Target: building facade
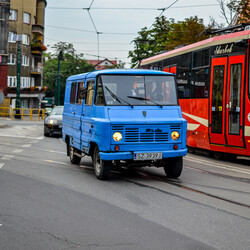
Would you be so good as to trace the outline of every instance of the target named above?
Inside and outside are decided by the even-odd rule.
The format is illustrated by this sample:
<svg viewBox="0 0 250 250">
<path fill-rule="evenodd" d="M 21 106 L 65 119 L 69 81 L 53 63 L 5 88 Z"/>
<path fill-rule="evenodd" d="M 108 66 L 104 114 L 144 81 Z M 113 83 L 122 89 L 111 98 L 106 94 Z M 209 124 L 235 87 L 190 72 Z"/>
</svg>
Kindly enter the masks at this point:
<svg viewBox="0 0 250 250">
<path fill-rule="evenodd" d="M 0 5 L 0 91 L 4 93 L 5 88 L 6 90 L 7 84 L 8 64 L 8 41 L 8 22 L 10 7 L 10 0 L 1 0 Z"/>
<path fill-rule="evenodd" d="M 45 16 L 46 0 L 10 0 L 9 30 L 8 33 L 8 65 L 7 88 L 7 97 L 11 98 L 12 107 L 15 107 L 17 87 L 17 72 L 18 62 L 20 61 L 21 65 L 20 80 L 20 103 L 21 108 L 40 108 L 41 100 L 45 95 L 43 85 L 43 52 L 47 49 L 44 45 L 44 22 Z M 18 44 L 21 44 L 19 51 L 18 48 Z M 22 60 L 17 60 L 19 58 Z"/>
</svg>

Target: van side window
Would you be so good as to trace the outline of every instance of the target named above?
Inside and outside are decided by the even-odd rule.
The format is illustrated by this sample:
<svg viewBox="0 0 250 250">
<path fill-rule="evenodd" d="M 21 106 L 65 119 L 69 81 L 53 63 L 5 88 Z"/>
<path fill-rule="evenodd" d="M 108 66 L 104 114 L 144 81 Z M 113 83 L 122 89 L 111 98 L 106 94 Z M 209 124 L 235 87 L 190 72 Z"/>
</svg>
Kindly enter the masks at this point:
<svg viewBox="0 0 250 250">
<path fill-rule="evenodd" d="M 101 82 L 101 77 L 98 78 L 97 88 L 96 93 L 97 91 L 95 102 L 96 105 L 104 105 L 104 99 L 103 90 Z"/>
<path fill-rule="evenodd" d="M 88 81 L 87 84 L 87 95 L 85 101 L 85 105 L 92 105 L 93 103 L 94 88 L 94 84 L 95 84 L 94 80 L 90 80 L 92 81 Z"/>
<path fill-rule="evenodd" d="M 75 82 L 73 82 L 71 86 L 71 90 L 70 101 L 71 104 L 75 104 L 76 89 L 77 84 L 76 86 L 77 83 Z"/>
<path fill-rule="evenodd" d="M 80 91 L 83 86 L 84 88 L 84 82 L 78 82 L 77 97 L 76 101 L 77 99 L 76 104 L 82 104 L 83 103 L 83 99 L 80 98 Z"/>
</svg>

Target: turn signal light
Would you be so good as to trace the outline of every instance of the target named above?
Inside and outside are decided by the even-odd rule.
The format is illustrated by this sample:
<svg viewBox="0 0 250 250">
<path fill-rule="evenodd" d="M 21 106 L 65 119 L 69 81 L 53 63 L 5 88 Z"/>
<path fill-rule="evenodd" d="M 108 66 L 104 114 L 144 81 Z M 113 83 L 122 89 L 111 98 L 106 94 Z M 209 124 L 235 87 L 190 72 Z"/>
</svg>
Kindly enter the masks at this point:
<svg viewBox="0 0 250 250">
<path fill-rule="evenodd" d="M 119 146 L 117 144 L 115 147 L 116 152 L 117 151 L 119 151 Z"/>
<path fill-rule="evenodd" d="M 174 145 L 173 147 L 176 151 L 178 149 L 178 145 Z"/>
</svg>

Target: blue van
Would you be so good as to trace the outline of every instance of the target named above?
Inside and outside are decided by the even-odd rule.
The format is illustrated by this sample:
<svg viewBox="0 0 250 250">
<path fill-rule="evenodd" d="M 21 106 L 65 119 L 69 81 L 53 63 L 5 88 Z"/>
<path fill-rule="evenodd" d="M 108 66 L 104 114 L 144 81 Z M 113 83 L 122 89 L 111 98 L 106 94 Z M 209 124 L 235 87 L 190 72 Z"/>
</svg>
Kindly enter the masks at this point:
<svg viewBox="0 0 250 250">
<path fill-rule="evenodd" d="M 186 155 L 187 151 L 186 144 L 187 122 L 183 119 L 180 106 L 178 104 L 175 77 L 173 74 L 159 71 L 135 69 L 112 69 L 91 72 L 72 76 L 68 78 L 66 83 L 63 118 L 63 139 L 67 146 L 67 154 L 70 158 L 71 164 L 79 164 L 82 156 L 87 155 L 92 157 L 95 174 L 98 179 L 104 180 L 109 178 L 112 166 L 124 166 L 128 167 L 143 166 L 148 166 L 163 167 L 167 176 L 171 178 L 176 178 L 180 176 L 182 171 L 183 161 L 182 157 Z"/>
</svg>

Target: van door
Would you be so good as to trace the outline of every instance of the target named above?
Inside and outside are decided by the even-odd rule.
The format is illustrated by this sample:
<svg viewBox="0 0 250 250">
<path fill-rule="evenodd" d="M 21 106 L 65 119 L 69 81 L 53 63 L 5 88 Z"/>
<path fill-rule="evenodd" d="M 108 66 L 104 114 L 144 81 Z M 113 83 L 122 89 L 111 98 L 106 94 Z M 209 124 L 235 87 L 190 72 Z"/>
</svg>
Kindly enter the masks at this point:
<svg viewBox="0 0 250 250">
<path fill-rule="evenodd" d="M 81 139 L 81 147 L 83 150 L 84 151 L 88 151 L 89 147 L 89 142 L 92 135 L 93 129 L 93 105 L 94 93 L 95 79 L 89 79 L 91 80 L 87 80 L 86 86 L 87 90 L 85 101 L 85 103 L 82 114 L 81 121 L 81 128 L 82 132 Z"/>
<path fill-rule="evenodd" d="M 66 95 L 65 95 L 63 121 L 63 129 L 66 134 L 72 138 L 74 134 L 74 122 L 75 104 L 75 100 L 77 87 L 77 83 L 75 82 L 68 82 L 66 85 L 66 92 L 65 90 Z"/>
<path fill-rule="evenodd" d="M 73 135 L 74 133 L 74 146 L 79 149 L 81 149 L 81 120 L 83 105 L 82 107 L 83 101 L 84 100 L 80 98 L 80 91 L 83 86 L 84 88 L 84 81 L 78 81 L 76 85 L 76 94 L 75 103 L 73 111 L 74 130 Z"/>
</svg>

